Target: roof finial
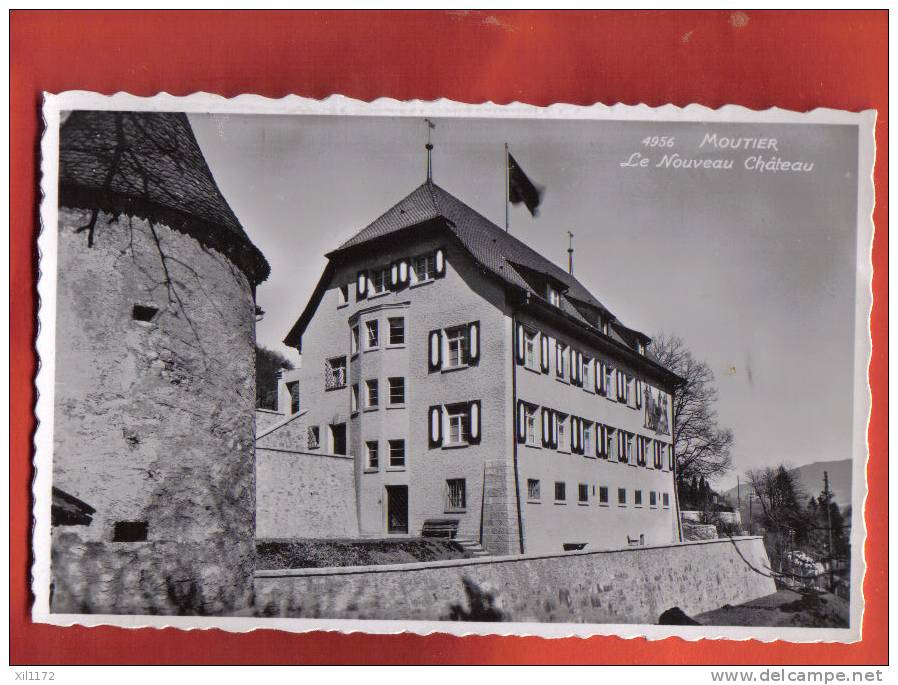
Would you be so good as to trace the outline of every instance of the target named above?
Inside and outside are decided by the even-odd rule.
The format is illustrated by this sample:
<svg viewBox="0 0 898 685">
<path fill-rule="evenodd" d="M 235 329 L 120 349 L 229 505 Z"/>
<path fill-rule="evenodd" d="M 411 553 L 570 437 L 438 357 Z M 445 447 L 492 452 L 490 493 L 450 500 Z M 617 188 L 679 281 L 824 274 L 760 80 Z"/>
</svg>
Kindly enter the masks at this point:
<svg viewBox="0 0 898 685">
<path fill-rule="evenodd" d="M 574 251 L 573 246 L 573 240 L 574 234 L 568 230 L 569 242 L 568 252 L 569 258 L 569 274 L 573 275 L 573 255 Z"/>
<path fill-rule="evenodd" d="M 428 184 L 432 184 L 432 156 L 431 154 L 434 146 L 431 142 L 431 130 L 435 129 L 435 125 L 429 118 L 424 118 L 427 125 L 427 142 L 425 146 L 427 153 L 427 166 L 426 175 Z"/>
</svg>

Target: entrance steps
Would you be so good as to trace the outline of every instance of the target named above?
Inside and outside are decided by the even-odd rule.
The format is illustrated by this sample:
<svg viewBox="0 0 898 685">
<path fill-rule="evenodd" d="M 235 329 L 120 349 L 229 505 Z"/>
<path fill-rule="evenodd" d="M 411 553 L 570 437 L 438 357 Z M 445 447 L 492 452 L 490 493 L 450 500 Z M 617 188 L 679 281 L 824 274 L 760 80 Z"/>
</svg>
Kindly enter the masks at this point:
<svg viewBox="0 0 898 685">
<path fill-rule="evenodd" d="M 475 540 L 467 538 L 455 538 L 453 541 L 461 547 L 467 556 L 476 558 L 490 556 L 489 552 L 485 550 L 479 542 Z"/>
</svg>

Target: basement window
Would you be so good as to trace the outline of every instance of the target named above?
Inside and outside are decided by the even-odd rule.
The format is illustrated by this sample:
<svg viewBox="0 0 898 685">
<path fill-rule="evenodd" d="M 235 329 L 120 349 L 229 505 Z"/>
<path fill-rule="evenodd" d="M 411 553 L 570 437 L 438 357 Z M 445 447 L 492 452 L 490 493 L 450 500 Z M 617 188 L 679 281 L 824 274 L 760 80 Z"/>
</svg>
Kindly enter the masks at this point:
<svg viewBox="0 0 898 685">
<path fill-rule="evenodd" d="M 152 322 L 156 317 L 159 311 L 158 307 L 150 306 L 151 305 L 134 304 L 132 310 L 132 319 L 136 321 L 145 322 Z"/>
<path fill-rule="evenodd" d="M 143 542 L 147 541 L 148 533 L 148 521 L 117 521 L 114 525 L 112 542 Z"/>
</svg>

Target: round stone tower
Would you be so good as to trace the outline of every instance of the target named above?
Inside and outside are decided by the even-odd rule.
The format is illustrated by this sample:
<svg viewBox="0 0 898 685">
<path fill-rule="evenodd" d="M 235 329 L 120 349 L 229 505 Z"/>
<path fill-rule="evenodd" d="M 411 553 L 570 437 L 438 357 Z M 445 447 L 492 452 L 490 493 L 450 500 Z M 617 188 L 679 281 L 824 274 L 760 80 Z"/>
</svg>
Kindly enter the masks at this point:
<svg viewBox="0 0 898 685">
<path fill-rule="evenodd" d="M 75 111 L 61 124 L 60 139 L 51 609 L 53 613 L 235 614 L 251 607 L 254 546 L 255 287 L 268 276 L 269 264 L 250 241 L 216 185 L 185 114 Z"/>
</svg>

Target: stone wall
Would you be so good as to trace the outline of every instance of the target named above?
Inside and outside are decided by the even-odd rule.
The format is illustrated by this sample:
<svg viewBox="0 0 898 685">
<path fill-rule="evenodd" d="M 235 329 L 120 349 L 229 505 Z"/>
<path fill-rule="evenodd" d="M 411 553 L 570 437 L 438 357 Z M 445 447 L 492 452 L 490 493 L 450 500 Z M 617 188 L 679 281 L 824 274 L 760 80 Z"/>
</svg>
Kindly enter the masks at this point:
<svg viewBox="0 0 898 685">
<path fill-rule="evenodd" d="M 61 207 L 59 213 L 53 485 L 96 509 L 91 524 L 53 530 L 52 611 L 164 613 L 233 613 L 249 606 L 252 586 L 255 495 L 253 452 L 255 386 L 254 363 L 254 298 L 246 276 L 220 254 L 183 233 L 133 217 L 98 213 L 93 247 L 78 229 L 90 223 L 91 212 Z M 116 541 L 117 522 L 146 524 L 146 540 Z M 149 321 L 134 317 L 134 305 L 157 309 Z"/>
<path fill-rule="evenodd" d="M 267 427 L 259 432 L 256 444 L 256 537 L 261 539 L 280 538 L 335 538 L 356 537 L 358 533 L 353 457 L 306 450 L 307 432 L 306 412 L 302 411 Z"/>
<path fill-rule="evenodd" d="M 761 536 L 597 552 L 575 552 L 557 555 L 528 555 L 477 560 L 455 560 L 391 566 L 271 571 L 256 572 L 256 610 L 266 616 L 370 619 L 440 620 L 456 617 L 479 620 L 470 608 L 483 600 L 500 612 L 503 620 L 528 622 L 655 623 L 664 611 L 676 606 L 691 615 L 772 594 L 776 590 L 773 581 L 750 568 L 765 569 L 769 564 Z"/>
</svg>

